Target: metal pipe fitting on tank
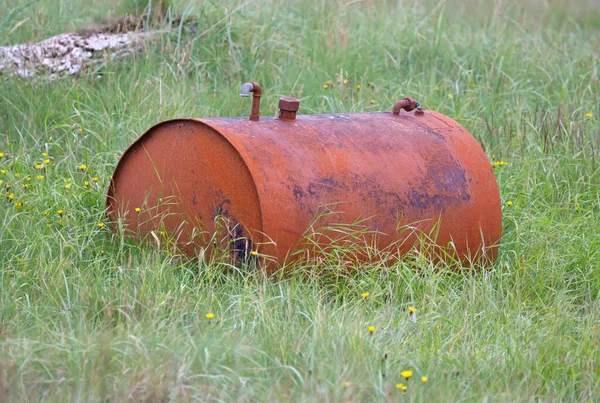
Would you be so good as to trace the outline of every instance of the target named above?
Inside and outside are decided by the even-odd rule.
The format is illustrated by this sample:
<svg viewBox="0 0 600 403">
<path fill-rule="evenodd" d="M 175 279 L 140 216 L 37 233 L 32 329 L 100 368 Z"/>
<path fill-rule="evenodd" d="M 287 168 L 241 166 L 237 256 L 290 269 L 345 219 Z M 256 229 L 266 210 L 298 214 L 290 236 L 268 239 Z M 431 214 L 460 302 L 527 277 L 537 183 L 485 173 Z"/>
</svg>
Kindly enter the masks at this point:
<svg viewBox="0 0 600 403">
<path fill-rule="evenodd" d="M 262 91 L 261 87 L 258 83 L 254 82 L 243 83 L 240 88 L 239 95 L 243 97 L 248 97 L 251 93 L 253 94 L 252 107 L 250 115 L 249 120 L 254 121 L 259 121 L 260 115 L 259 116 L 260 108 L 260 98 L 262 95 Z"/>
<path fill-rule="evenodd" d="M 392 114 L 394 115 L 398 115 L 400 114 L 400 110 L 403 109 L 408 112 L 409 112 L 420 106 L 419 102 L 418 102 L 413 99 L 409 97 L 408 97 L 403 100 L 397 102 L 393 107 Z"/>
</svg>

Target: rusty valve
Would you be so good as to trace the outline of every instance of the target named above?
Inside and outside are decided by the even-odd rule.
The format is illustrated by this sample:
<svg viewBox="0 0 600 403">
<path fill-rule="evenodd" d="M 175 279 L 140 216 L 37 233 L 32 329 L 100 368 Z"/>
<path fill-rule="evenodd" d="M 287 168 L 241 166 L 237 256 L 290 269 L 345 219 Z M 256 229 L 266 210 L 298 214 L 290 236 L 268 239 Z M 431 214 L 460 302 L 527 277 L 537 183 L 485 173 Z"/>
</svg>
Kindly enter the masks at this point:
<svg viewBox="0 0 600 403">
<path fill-rule="evenodd" d="M 249 119 L 252 121 L 259 121 L 260 103 L 260 98 L 262 95 L 262 91 L 261 87 L 258 83 L 254 82 L 243 83 L 240 88 L 239 95 L 243 97 L 248 97 L 252 91 L 253 95 L 252 106 L 251 113 Z"/>
<path fill-rule="evenodd" d="M 419 102 L 418 102 L 413 99 L 409 97 L 408 97 L 403 100 L 397 102 L 393 107 L 392 114 L 395 115 L 399 115 L 401 109 L 403 109 L 407 111 L 407 112 L 411 111 L 420 106 Z"/>
<path fill-rule="evenodd" d="M 300 102 L 298 99 L 289 97 L 281 97 L 279 101 L 279 108 L 280 110 L 279 115 L 279 119 L 284 120 L 296 120 L 296 113 L 299 109 Z"/>
</svg>

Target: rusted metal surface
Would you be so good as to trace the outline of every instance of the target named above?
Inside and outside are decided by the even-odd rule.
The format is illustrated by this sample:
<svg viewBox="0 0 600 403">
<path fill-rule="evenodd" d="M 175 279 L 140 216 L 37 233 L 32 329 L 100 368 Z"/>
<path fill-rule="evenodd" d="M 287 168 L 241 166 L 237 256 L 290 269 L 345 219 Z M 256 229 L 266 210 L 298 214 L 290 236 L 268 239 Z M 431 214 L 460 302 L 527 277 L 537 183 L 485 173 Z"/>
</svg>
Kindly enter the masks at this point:
<svg viewBox="0 0 600 403">
<path fill-rule="evenodd" d="M 501 234 L 501 208 L 498 187 L 488 159 L 474 138 L 462 127 L 450 118 L 427 109 L 394 115 L 388 112 L 324 115 L 299 115 L 294 118 L 263 117 L 259 123 L 246 118 L 178 119 L 163 122 L 150 129 L 125 152 L 114 173 L 107 201 L 110 219 L 115 221 L 120 218 L 128 229 L 141 236 L 161 228 L 175 235 L 180 246 L 190 254 L 199 246 L 209 245 L 222 217 L 227 218 L 227 229 L 239 258 L 246 258 L 252 250 L 275 258 L 282 264 L 290 252 L 302 247 L 299 242 L 310 226 L 314 228 L 340 223 L 350 224 L 358 221 L 379 234 L 374 241 L 381 249 L 400 240 L 403 253 L 409 251 L 418 240 L 417 233 L 427 234 L 443 249 L 451 243 L 461 259 L 483 257 L 493 261 Z M 283 100 L 281 111 L 295 114 L 295 101 Z M 323 210 L 323 205 L 336 212 L 316 219 Z M 416 101 L 406 100 L 400 107 L 416 108 Z M 267 270 L 275 270 L 278 266 L 270 265 Z"/>
</svg>

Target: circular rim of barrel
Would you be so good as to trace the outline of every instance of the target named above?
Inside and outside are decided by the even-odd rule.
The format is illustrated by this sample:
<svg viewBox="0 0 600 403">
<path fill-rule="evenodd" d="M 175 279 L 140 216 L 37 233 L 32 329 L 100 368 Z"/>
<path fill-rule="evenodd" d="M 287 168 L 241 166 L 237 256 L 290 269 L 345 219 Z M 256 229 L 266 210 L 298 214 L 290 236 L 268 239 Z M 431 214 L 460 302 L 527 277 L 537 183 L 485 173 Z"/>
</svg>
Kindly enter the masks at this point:
<svg viewBox="0 0 600 403">
<path fill-rule="evenodd" d="M 245 245 L 242 250 L 234 244 L 251 238 L 256 242 L 262 241 L 263 218 L 260 197 L 252 174 L 242 153 L 221 131 L 198 119 L 186 118 L 163 121 L 152 127 L 126 149 L 116 167 L 110 182 L 106 203 L 108 219 L 113 223 L 121 220 L 127 232 L 134 234 L 147 233 L 158 227 L 175 234 L 175 239 L 190 239 L 177 245 L 186 253 L 192 253 L 196 247 L 206 243 L 215 231 L 222 230 L 239 254 L 249 254 L 253 245 Z M 161 176 L 174 179 L 174 185 L 164 193 L 159 194 L 155 189 L 161 184 Z M 162 158 L 151 160 L 151 154 L 162 154 Z M 216 239 L 219 244 L 227 243 L 227 239 Z M 244 217 L 244 224 L 237 220 L 240 216 Z M 146 200 L 139 199 L 143 193 Z M 203 170 L 211 175 L 202 175 Z M 202 202 L 210 199 L 210 204 Z"/>
</svg>

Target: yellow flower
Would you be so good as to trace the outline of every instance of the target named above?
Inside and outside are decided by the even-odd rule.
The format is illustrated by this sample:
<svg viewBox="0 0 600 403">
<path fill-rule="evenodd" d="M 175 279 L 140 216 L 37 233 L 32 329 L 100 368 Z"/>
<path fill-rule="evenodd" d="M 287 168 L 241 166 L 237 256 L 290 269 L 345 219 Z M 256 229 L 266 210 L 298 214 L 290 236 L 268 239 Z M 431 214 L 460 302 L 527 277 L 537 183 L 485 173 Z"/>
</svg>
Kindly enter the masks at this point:
<svg viewBox="0 0 600 403">
<path fill-rule="evenodd" d="M 411 378 L 413 374 L 412 371 L 408 370 L 400 372 L 402 373 L 400 374 L 407 380 Z"/>
<path fill-rule="evenodd" d="M 104 227 L 104 223 L 100 222 L 97 224 L 98 228 L 103 228 Z"/>
<path fill-rule="evenodd" d="M 84 187 L 88 188 L 87 187 L 89 186 L 89 182 L 88 181 L 84 181 Z"/>
<path fill-rule="evenodd" d="M 63 211 L 62 209 L 59 209 L 57 212 L 58 215 L 61 216 L 62 216 L 64 212 Z"/>
<path fill-rule="evenodd" d="M 48 215 L 48 212 L 44 212 L 43 215 L 46 216 Z"/>
<path fill-rule="evenodd" d="M 15 205 L 16 208 L 19 208 L 23 206 L 23 203 L 21 202 L 17 202 Z"/>
<path fill-rule="evenodd" d="M 440 89 L 439 86 L 436 86 L 435 89 L 437 91 L 441 90 Z"/>
<path fill-rule="evenodd" d="M 20 175 L 19 173 L 15 173 L 15 175 L 14 176 L 18 178 Z"/>
<path fill-rule="evenodd" d="M 492 155 L 492 159 L 495 160 L 496 158 L 496 156 L 494 155 Z"/>
<path fill-rule="evenodd" d="M 588 118 L 590 118 L 594 115 L 591 113 L 586 113 L 586 115 L 584 115 Z"/>
<path fill-rule="evenodd" d="M 78 129 L 78 130 L 81 135 L 83 133 L 83 129 L 81 128 Z"/>
<path fill-rule="evenodd" d="M 416 313 L 417 309 L 415 307 L 409 306 L 408 311 L 409 309 L 410 314 L 412 314 Z"/>
<path fill-rule="evenodd" d="M 422 382 L 425 383 L 427 382 L 428 378 L 426 376 L 422 376 L 421 379 Z"/>
<path fill-rule="evenodd" d="M 87 166 L 82 164 L 78 166 L 78 168 L 83 171 L 84 170 L 86 170 Z"/>
<path fill-rule="evenodd" d="M 357 90 L 360 90 L 361 86 L 359 83 L 357 86 Z"/>
<path fill-rule="evenodd" d="M 4 183 L 2 182 L 4 181 L 0 179 L 0 184 Z"/>
<path fill-rule="evenodd" d="M 371 334 L 374 333 L 375 329 L 375 326 L 372 326 L 372 325 L 368 327 L 368 330 Z"/>
<path fill-rule="evenodd" d="M 211 319 L 213 319 L 215 315 L 212 313 L 207 313 L 206 316 L 206 318 L 210 320 Z"/>
<path fill-rule="evenodd" d="M 324 84 L 323 87 L 323 89 L 328 89 L 329 87 L 329 85 L 328 84 Z"/>
<path fill-rule="evenodd" d="M 250 252 L 252 256 L 256 256 L 258 255 L 258 251 L 254 250 Z"/>
<path fill-rule="evenodd" d="M 9 200 L 12 201 L 14 200 L 14 195 L 12 192 L 8 197 Z"/>
<path fill-rule="evenodd" d="M 449 99 L 453 99 L 453 95 L 451 93 L 447 93 L 449 94 L 447 95 Z"/>
<path fill-rule="evenodd" d="M 140 207 L 136 207 L 135 210 L 135 212 L 139 214 L 141 212 L 141 208 Z"/>
<path fill-rule="evenodd" d="M 407 386 L 402 384 L 403 383 L 398 383 L 397 385 L 396 383 L 396 388 L 403 391 L 404 392 L 406 392 L 407 388 Z"/>
<path fill-rule="evenodd" d="M 370 293 L 369 292 L 365 292 L 361 294 L 361 297 L 364 299 L 368 298 L 370 295 Z"/>
<path fill-rule="evenodd" d="M 24 189 L 28 189 L 30 188 L 30 184 L 26 183 L 28 184 L 24 184 L 22 185 Z"/>
<path fill-rule="evenodd" d="M 44 178 L 44 176 L 42 175 L 38 175 L 37 178 L 39 180 L 43 180 Z"/>
<path fill-rule="evenodd" d="M 374 104 L 375 102 L 375 100 L 371 99 L 370 102 L 370 104 Z"/>
<path fill-rule="evenodd" d="M 66 183 L 70 183 L 71 181 L 71 179 L 69 178 L 62 180 Z"/>
<path fill-rule="evenodd" d="M 50 159 L 47 158 L 43 160 L 44 164 L 49 164 L 50 163 Z"/>
<path fill-rule="evenodd" d="M 0 152 L 0 159 L 2 156 L 3 158 L 5 154 L 4 153 L 4 152 Z"/>
<path fill-rule="evenodd" d="M 48 153 L 47 152 L 43 152 L 42 155 L 42 157 L 47 158 L 48 157 Z"/>
<path fill-rule="evenodd" d="M 97 183 L 98 181 L 98 177 L 92 177 L 91 179 L 92 181 Z"/>
<path fill-rule="evenodd" d="M 71 184 L 67 184 L 66 186 L 65 184 L 65 189 L 70 189 L 71 188 Z"/>
<path fill-rule="evenodd" d="M 343 386 L 346 387 L 352 386 L 350 385 L 352 384 L 348 381 L 344 381 L 346 382 L 343 382 Z"/>
<path fill-rule="evenodd" d="M 43 166 L 41 164 L 35 163 L 34 166 L 35 169 L 39 169 L 38 170 L 43 168 Z"/>
<path fill-rule="evenodd" d="M 346 84 L 348 83 L 348 79 L 347 78 L 343 80 L 343 83 Z"/>
<path fill-rule="evenodd" d="M 31 181 L 31 177 L 28 176 L 26 179 L 26 181 Z"/>
<path fill-rule="evenodd" d="M 10 182 L 9 184 L 8 182 L 5 186 L 5 187 L 7 190 L 11 188 Z"/>
<path fill-rule="evenodd" d="M 509 200 L 508 202 L 507 200 L 507 206 L 510 207 L 513 205 L 513 202 Z"/>
<path fill-rule="evenodd" d="M 6 170 L 2 169 L 0 171 L 1 174 L 6 174 Z"/>
</svg>

